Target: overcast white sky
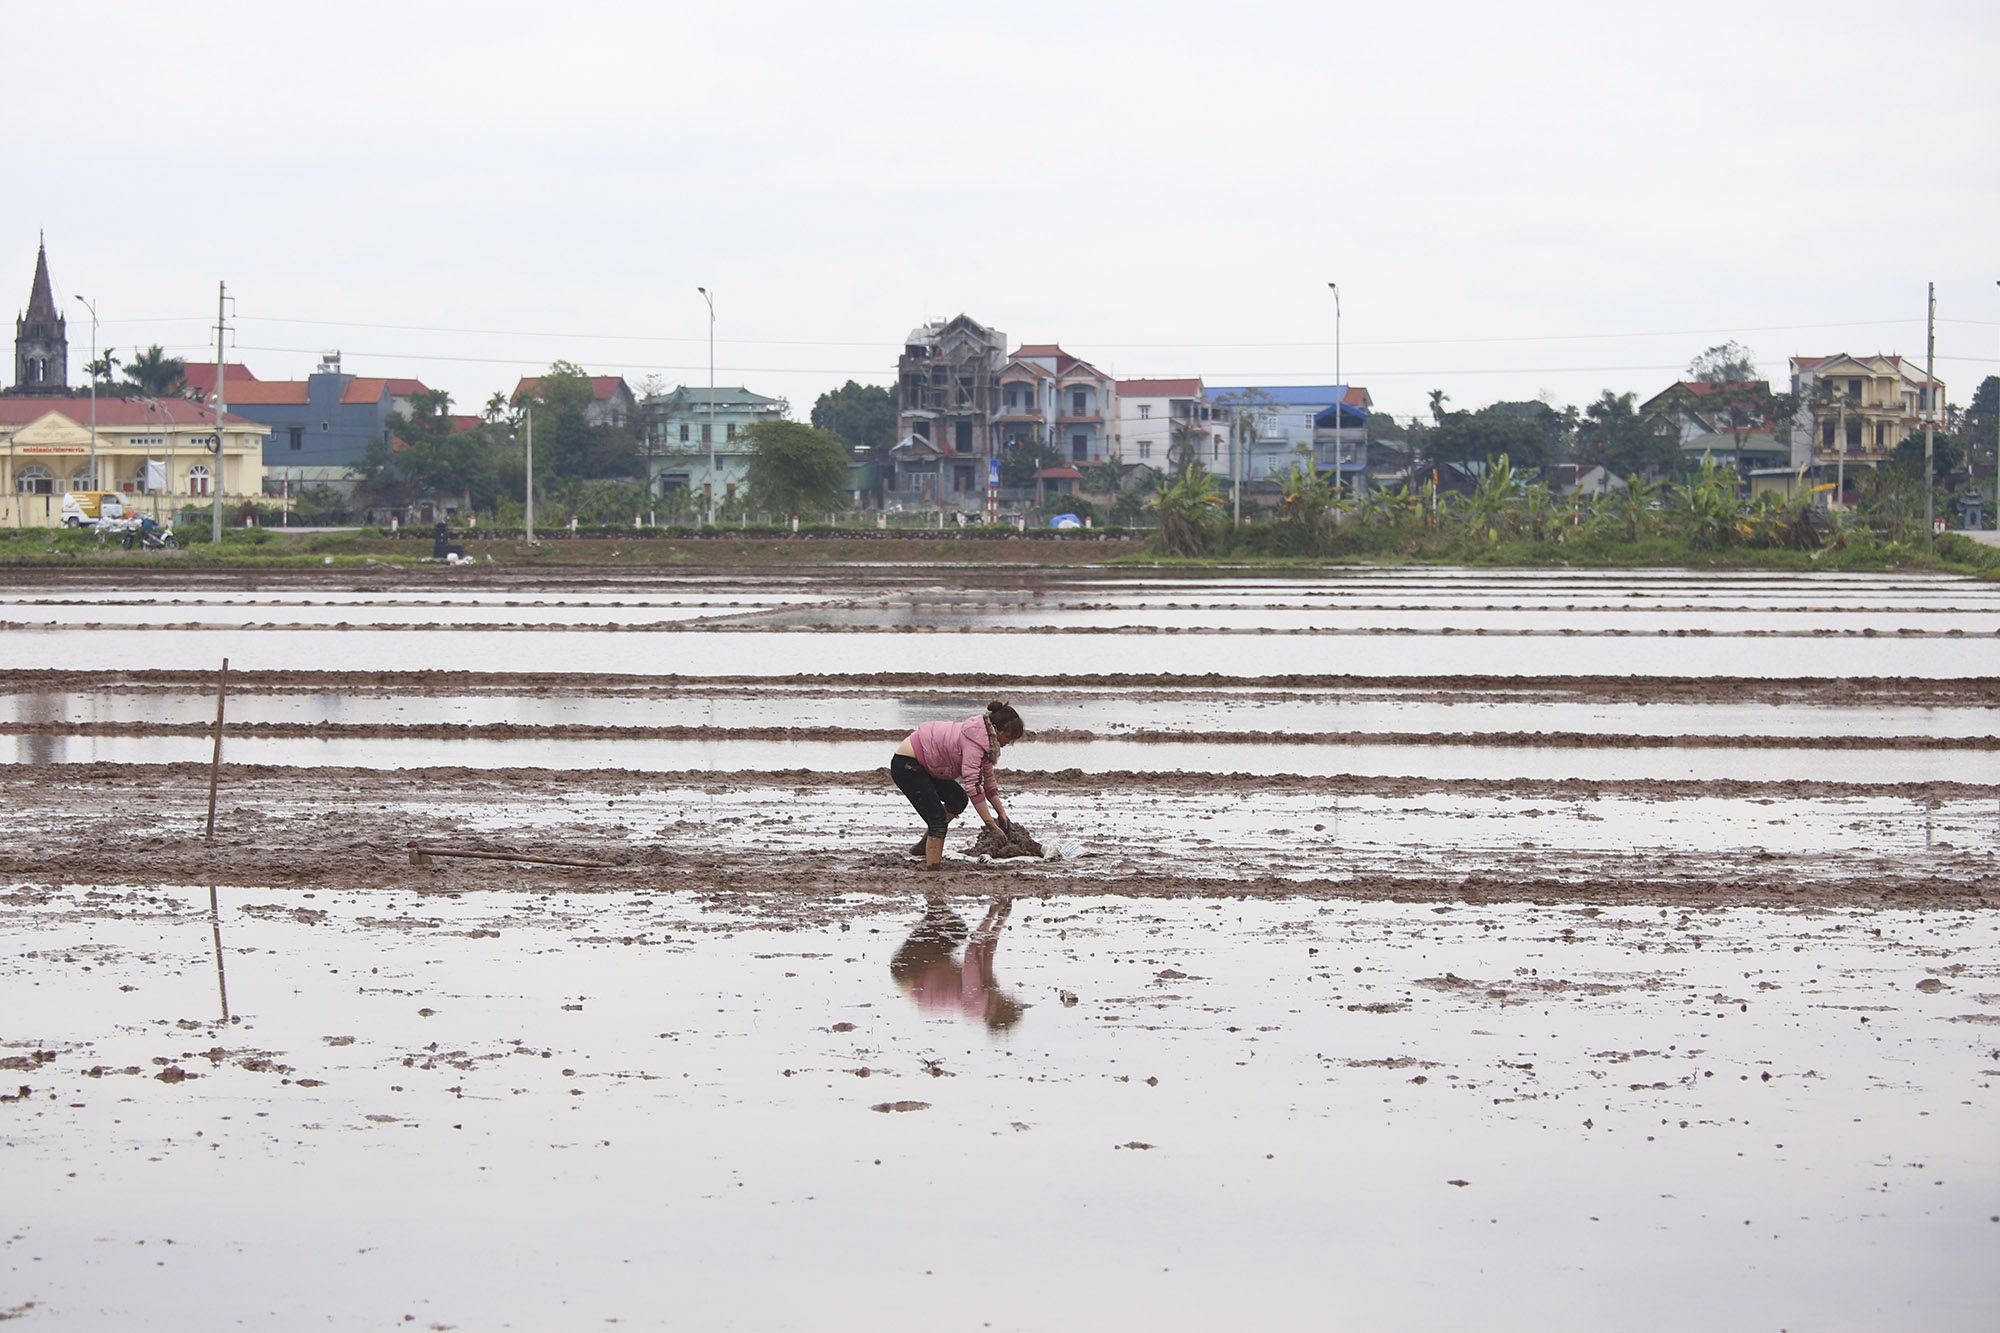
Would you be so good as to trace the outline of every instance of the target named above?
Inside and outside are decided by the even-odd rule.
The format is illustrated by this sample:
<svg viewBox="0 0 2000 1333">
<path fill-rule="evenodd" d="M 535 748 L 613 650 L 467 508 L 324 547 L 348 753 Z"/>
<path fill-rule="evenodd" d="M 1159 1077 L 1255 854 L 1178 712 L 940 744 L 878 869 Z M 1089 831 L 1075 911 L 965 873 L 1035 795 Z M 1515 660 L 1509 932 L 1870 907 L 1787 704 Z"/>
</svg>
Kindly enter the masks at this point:
<svg viewBox="0 0 2000 1333">
<path fill-rule="evenodd" d="M 788 397 L 802 419 L 819 393 L 850 378 L 887 385 L 909 328 L 963 311 L 1023 342 L 1053 341 L 1120 377 L 1200 374 L 1211 384 L 1332 382 L 1337 280 L 1343 377 L 1400 417 L 1421 412 L 1435 387 L 1459 407 L 1541 396 L 1582 405 L 1607 388 L 1650 395 L 1706 346 L 1737 338 L 1778 381 L 1790 353 L 1895 352 L 1923 361 L 1926 282 L 1939 288 L 1938 371 L 1961 404 L 2000 357 L 2000 9 L 1989 0 L 1784 3 L 1228 3 L 658 2 L 113 3 L 8 7 L 9 205 L 0 211 L 0 297 L 25 306 L 38 231 L 45 231 L 80 384 L 94 299 L 102 344 L 210 359 L 218 280 L 235 298 L 232 356 L 266 379 L 302 376 L 333 347 L 352 372 L 418 376 L 467 410 L 559 357 L 602 373 L 706 384 L 709 327 L 698 284 L 716 293 L 716 380 Z"/>
</svg>

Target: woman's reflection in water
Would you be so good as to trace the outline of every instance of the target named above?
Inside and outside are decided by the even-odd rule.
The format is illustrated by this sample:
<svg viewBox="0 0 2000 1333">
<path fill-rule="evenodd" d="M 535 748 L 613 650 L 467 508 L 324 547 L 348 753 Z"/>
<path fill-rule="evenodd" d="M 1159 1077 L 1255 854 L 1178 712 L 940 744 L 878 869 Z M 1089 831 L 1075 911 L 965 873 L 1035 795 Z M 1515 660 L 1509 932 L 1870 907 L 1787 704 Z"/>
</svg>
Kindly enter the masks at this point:
<svg viewBox="0 0 2000 1333">
<path fill-rule="evenodd" d="M 939 896 L 928 896 L 925 913 L 891 961 L 890 971 L 899 986 L 926 1012 L 955 1011 L 996 1031 L 1008 1028 L 1019 1021 L 1025 1006 L 1000 989 L 994 978 L 994 960 L 1000 933 L 1011 909 L 1011 898 L 1004 895 L 995 897 L 977 928 L 969 932 L 965 921 Z M 960 945 L 964 945 L 962 960 L 953 958 Z"/>
</svg>

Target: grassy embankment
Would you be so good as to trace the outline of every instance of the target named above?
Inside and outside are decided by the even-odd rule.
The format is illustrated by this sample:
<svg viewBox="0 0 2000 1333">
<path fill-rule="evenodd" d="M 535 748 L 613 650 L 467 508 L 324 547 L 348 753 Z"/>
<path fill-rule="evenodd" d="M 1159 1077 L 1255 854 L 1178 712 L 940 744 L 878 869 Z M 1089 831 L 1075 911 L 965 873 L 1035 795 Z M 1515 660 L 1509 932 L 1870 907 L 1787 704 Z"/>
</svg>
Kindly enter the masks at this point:
<svg viewBox="0 0 2000 1333">
<path fill-rule="evenodd" d="M 550 533 L 532 547 L 518 536 L 453 535 L 478 565 L 515 568 L 784 567 L 864 563 L 1065 566 L 1113 564 L 1194 573 L 1244 570 L 1296 571 L 1355 564 L 1479 566 L 1497 568 L 1681 568 L 1792 571 L 1874 571 L 1918 568 L 2000 579 L 2000 549 L 1944 533 L 1928 553 L 1921 543 L 1838 542 L 1812 551 L 1734 546 L 1704 550 L 1672 537 L 1653 535 L 1629 542 L 1598 537 L 1587 541 L 1471 540 L 1453 531 L 1404 534 L 1397 540 L 1335 538 L 1315 557 L 1236 548 L 1221 540 L 1212 554 L 1196 559 L 1162 558 L 1151 531 L 1098 530 L 1085 532 L 1009 534 L 980 532 L 719 532 L 714 536 L 656 530 L 601 530 L 582 534 Z M 343 568 L 426 564 L 433 546 L 430 536 L 373 531 L 287 532 L 277 529 L 227 530 L 219 548 L 198 532 L 178 551 L 125 550 L 86 531 L 30 529 L 0 532 L 0 567 L 129 570 L 138 568 L 223 569 Z"/>
</svg>

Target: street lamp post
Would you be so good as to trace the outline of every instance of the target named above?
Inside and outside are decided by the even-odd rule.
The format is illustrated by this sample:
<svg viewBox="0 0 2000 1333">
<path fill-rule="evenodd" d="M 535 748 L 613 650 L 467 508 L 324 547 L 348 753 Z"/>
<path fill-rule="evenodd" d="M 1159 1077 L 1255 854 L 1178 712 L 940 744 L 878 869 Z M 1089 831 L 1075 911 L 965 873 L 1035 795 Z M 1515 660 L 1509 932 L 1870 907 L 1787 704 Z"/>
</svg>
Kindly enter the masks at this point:
<svg viewBox="0 0 2000 1333">
<path fill-rule="evenodd" d="M 1936 525 L 1935 514 L 1934 436 L 1938 393 L 1934 374 L 1936 298 L 1934 282 L 1927 285 L 1927 335 L 1925 373 L 1926 381 L 1923 399 L 1925 423 L 1924 454 L 1925 533 L 1927 550 L 1934 550 Z"/>
<path fill-rule="evenodd" d="M 94 303 L 80 294 L 74 298 L 86 306 L 91 316 L 92 338 L 91 364 L 89 369 L 90 387 L 90 488 L 93 492 L 98 490 L 96 413 L 97 349 L 98 316 Z"/>
<path fill-rule="evenodd" d="M 1335 441 L 1336 487 L 1340 479 L 1340 470 L 1344 454 L 1343 446 L 1345 418 L 1344 406 L 1345 386 L 1341 379 L 1341 307 L 1338 283 L 1329 281 L 1327 285 L 1332 293 L 1335 306 L 1335 386 L 1336 392 L 1335 415 Z"/>
<path fill-rule="evenodd" d="M 717 482 L 717 466 L 715 436 L 715 395 L 714 340 L 715 314 L 713 296 L 704 286 L 696 288 L 708 305 L 709 319 L 708 350 L 709 360 L 709 389 L 707 409 L 708 420 L 709 470 L 707 486 L 707 525 L 713 527 L 715 523 L 715 509 Z"/>
</svg>

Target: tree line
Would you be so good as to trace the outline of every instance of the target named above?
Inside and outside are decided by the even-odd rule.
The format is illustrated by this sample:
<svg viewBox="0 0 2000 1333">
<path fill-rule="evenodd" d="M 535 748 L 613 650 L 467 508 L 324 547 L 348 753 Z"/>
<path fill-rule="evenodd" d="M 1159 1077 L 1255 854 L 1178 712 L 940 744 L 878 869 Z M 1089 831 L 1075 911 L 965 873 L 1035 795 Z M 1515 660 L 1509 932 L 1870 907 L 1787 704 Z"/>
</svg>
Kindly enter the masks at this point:
<svg viewBox="0 0 2000 1333">
<path fill-rule="evenodd" d="M 529 430 L 532 417 L 534 487 L 539 502 L 588 524 L 629 523 L 636 513 L 663 513 L 670 520 L 691 518 L 703 501 L 690 490 L 654 495 L 647 471 L 664 383 L 645 382 L 636 415 L 617 423 L 591 420 L 594 392 L 590 377 L 576 364 L 558 361 L 538 380 L 533 402 L 511 400 L 496 391 L 473 424 L 453 414 L 450 396 L 438 390 L 412 395 L 409 411 L 389 414 L 386 437 L 372 443 L 357 469 L 357 503 L 397 507 L 423 496 L 454 497 L 467 512 L 491 512 L 502 524 L 519 520 L 527 484 Z M 717 500 L 718 513 L 732 518 L 753 504 L 770 513 L 818 512 L 845 508 L 851 491 L 850 460 L 856 452 L 892 441 L 896 412 L 888 389 L 850 383 L 820 396 L 808 425 L 786 420 L 758 421 L 738 439 L 749 460 L 743 491 Z"/>
</svg>

